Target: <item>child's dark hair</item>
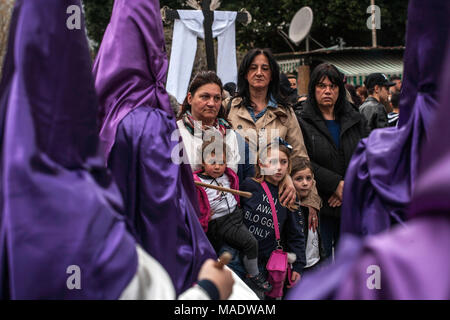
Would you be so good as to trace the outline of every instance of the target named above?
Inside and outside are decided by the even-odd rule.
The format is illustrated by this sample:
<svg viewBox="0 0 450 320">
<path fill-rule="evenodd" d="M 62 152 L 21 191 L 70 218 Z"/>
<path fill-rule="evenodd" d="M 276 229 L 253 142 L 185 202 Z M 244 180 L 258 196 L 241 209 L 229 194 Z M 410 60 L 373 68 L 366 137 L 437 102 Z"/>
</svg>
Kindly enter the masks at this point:
<svg viewBox="0 0 450 320">
<path fill-rule="evenodd" d="M 292 160 L 292 165 L 291 174 L 292 176 L 296 174 L 298 172 L 306 169 L 309 168 L 313 176 L 314 176 L 314 173 L 313 168 L 308 158 L 304 157 L 297 157 Z"/>
<path fill-rule="evenodd" d="M 225 164 L 227 160 L 227 155 L 229 150 L 229 146 L 227 145 L 224 137 L 222 135 L 216 142 L 216 137 L 211 135 L 210 139 L 204 139 L 203 143 L 201 147 L 201 155 L 202 163 L 205 163 L 207 157 L 213 154 L 217 156 L 223 155 L 224 160 L 225 158 Z"/>
</svg>

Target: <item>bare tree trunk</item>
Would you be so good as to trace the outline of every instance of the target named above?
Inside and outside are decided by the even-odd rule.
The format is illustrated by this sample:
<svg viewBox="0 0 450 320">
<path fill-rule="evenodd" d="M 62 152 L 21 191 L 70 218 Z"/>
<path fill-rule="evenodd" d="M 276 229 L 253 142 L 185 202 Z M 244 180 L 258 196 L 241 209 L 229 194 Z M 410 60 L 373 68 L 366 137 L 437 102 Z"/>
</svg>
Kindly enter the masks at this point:
<svg viewBox="0 0 450 320">
<path fill-rule="evenodd" d="M 0 0 L 0 79 L 2 72 L 3 60 L 6 53 L 8 39 L 10 19 L 15 0 Z"/>
</svg>

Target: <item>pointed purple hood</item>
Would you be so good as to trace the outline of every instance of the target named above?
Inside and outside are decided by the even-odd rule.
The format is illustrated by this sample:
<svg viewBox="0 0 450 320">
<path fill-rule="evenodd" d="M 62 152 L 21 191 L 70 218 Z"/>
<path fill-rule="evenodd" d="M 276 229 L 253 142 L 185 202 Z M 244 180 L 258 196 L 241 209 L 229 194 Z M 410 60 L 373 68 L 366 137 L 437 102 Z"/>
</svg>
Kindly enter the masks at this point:
<svg viewBox="0 0 450 320">
<path fill-rule="evenodd" d="M 449 2 L 412 0 L 409 5 L 407 54 L 405 58 L 405 86 L 402 93 L 404 102 L 405 117 L 420 119 L 421 129 L 428 128 L 427 135 L 414 160 L 418 167 L 410 206 L 405 210 L 409 220 L 402 225 L 398 225 L 383 232 L 362 238 L 351 235 L 344 235 L 337 251 L 336 263 L 319 272 L 305 275 L 301 283 L 288 293 L 288 299 L 437 299 L 446 300 L 450 299 L 450 251 L 448 247 L 450 240 L 450 149 L 450 128 L 448 124 L 450 116 L 449 94 L 450 80 L 450 44 L 448 19 L 438 20 L 450 14 Z M 428 111 L 427 116 L 417 114 Z M 405 123 L 402 128 L 408 127 L 410 123 Z M 431 19 L 425 24 L 424 18 Z M 421 72 L 414 73 L 413 69 Z"/>
<path fill-rule="evenodd" d="M 432 215 L 442 215 L 450 219 L 450 203 L 449 199 L 450 191 L 450 150 L 448 142 L 450 139 L 450 127 L 449 123 L 450 115 L 450 55 L 448 53 L 446 67 L 441 67 L 443 71 L 443 75 L 441 83 L 441 103 L 434 118 L 432 131 L 430 134 L 429 144 L 425 145 L 420 154 L 419 169 L 419 175 L 415 189 L 410 211 L 412 217 L 418 217 Z M 447 48 L 447 52 L 450 53 L 450 44 Z"/>
<path fill-rule="evenodd" d="M 359 235 L 375 234 L 389 228 L 393 224 L 402 223 L 410 218 L 406 212 L 411 200 L 412 193 L 416 184 L 418 163 L 421 146 L 429 141 L 429 135 L 432 128 L 431 122 L 436 114 L 442 67 L 446 52 L 442 49 L 447 47 L 450 22 L 448 15 L 450 8 L 450 1 L 432 0 L 428 1 L 410 1 L 409 5 L 405 55 L 404 56 L 404 75 L 400 103 L 400 113 L 399 128 L 387 128 L 374 130 L 368 138 L 362 140 L 356 149 L 347 171 L 345 179 L 344 196 L 341 221 L 341 232 Z"/>
<path fill-rule="evenodd" d="M 216 258 L 216 254 L 202 229 L 198 219 L 199 209 L 190 164 L 178 164 L 172 160 L 171 153 L 183 141 L 172 138 L 172 134 L 178 129 L 164 86 L 168 64 L 166 56 L 159 2 L 155 0 L 116 0 L 114 6 L 111 19 L 104 36 L 94 67 L 95 84 L 100 100 L 100 117 L 102 121 L 100 136 L 103 151 L 106 157 L 108 165 L 122 194 L 127 218 L 133 225 L 137 242 L 166 269 L 172 279 L 177 295 L 190 287 L 197 279 L 198 273 L 204 261 L 208 258 Z"/>
<path fill-rule="evenodd" d="M 168 62 L 165 49 L 163 28 L 158 1 L 143 1 L 139 0 L 129 1 L 118 0 L 114 2 L 111 19 L 103 38 L 94 66 L 95 85 L 100 101 L 99 117 L 101 124 L 100 138 L 101 142 L 101 147 L 107 158 L 114 143 L 118 125 L 125 116 L 132 110 L 143 105 L 148 105 L 154 108 L 162 110 L 169 114 L 174 114 L 171 109 L 168 95 L 165 90 L 165 84 L 168 66 Z"/>
<path fill-rule="evenodd" d="M 0 122 L 1 156 L 0 179 L 0 299 L 117 299 L 135 274 L 137 266 L 136 243 L 127 231 L 123 218 L 112 208 L 122 206 L 120 194 L 103 166 L 103 159 L 97 156 L 98 142 L 96 121 L 97 102 L 91 70 L 91 64 L 83 20 L 80 30 L 69 30 L 66 25 L 68 7 L 74 5 L 81 9 L 80 0 L 18 0 L 14 10 L 7 54 L 2 81 L 0 85 Z M 78 275 L 80 289 L 72 287 Z"/>
</svg>

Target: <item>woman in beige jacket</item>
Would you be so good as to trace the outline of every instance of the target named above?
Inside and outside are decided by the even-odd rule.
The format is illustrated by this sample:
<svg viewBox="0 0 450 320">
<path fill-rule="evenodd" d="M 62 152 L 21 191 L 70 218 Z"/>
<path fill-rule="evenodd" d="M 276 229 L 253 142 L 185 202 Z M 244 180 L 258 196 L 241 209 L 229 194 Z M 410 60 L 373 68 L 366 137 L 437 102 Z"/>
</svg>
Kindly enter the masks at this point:
<svg viewBox="0 0 450 320">
<path fill-rule="evenodd" d="M 279 88 L 279 67 L 270 51 L 266 49 L 253 49 L 246 54 L 240 66 L 238 76 L 238 93 L 236 97 L 227 99 L 223 103 L 228 113 L 228 121 L 237 132 L 249 143 L 250 148 L 256 155 L 256 150 L 265 146 L 279 136 L 293 147 L 293 157 L 304 157 L 309 158 L 304 143 L 303 136 L 293 109 L 285 103 L 285 99 L 281 96 Z M 311 217 L 315 217 L 320 207 L 320 199 L 314 184 L 313 192 L 302 204 L 313 208 Z M 292 180 L 288 179 L 288 188 L 294 190 Z M 282 201 L 292 197 L 281 197 Z"/>
</svg>

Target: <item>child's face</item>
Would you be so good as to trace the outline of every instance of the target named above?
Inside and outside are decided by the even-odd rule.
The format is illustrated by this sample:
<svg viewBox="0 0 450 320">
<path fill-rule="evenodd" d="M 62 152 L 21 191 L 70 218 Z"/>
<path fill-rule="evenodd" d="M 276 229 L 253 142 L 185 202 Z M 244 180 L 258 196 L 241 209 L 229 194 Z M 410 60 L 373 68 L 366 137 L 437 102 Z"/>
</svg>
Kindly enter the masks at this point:
<svg viewBox="0 0 450 320">
<path fill-rule="evenodd" d="M 203 165 L 204 172 L 211 177 L 216 178 L 220 177 L 224 172 L 227 166 L 225 156 L 221 159 L 216 158 L 215 154 L 213 152 L 211 155 L 207 156 Z"/>
<path fill-rule="evenodd" d="M 260 162 L 261 172 L 265 177 L 267 181 L 275 185 L 277 185 L 283 180 L 287 173 L 289 165 L 289 161 L 288 157 L 284 152 L 280 151 L 276 152 L 276 151 L 269 150 L 267 156 L 266 161 L 263 163 Z"/>
<path fill-rule="evenodd" d="M 313 182 L 313 176 L 311 171 L 308 167 L 304 169 L 295 173 L 292 178 L 293 178 L 293 182 L 296 189 L 298 193 L 301 198 L 307 197 L 309 193 L 311 190 Z"/>
</svg>

